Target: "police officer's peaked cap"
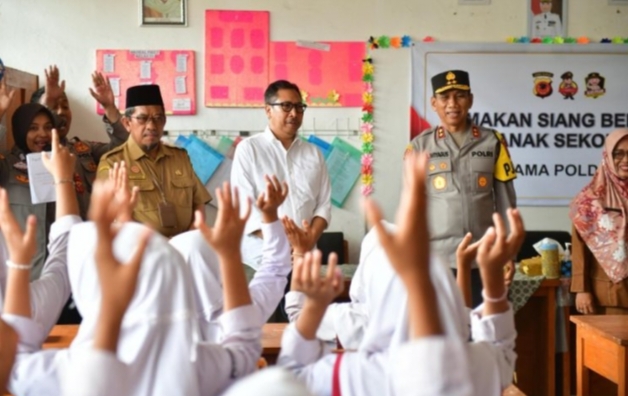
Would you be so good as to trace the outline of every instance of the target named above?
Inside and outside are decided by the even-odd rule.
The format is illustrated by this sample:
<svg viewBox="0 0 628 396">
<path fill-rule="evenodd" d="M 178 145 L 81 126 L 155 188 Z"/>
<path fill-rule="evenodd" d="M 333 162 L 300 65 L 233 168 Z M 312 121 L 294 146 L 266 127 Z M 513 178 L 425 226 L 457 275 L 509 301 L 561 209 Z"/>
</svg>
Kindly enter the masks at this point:
<svg viewBox="0 0 628 396">
<path fill-rule="evenodd" d="M 436 75 L 432 77 L 431 81 L 434 95 L 435 94 L 441 93 L 451 89 L 456 89 L 470 91 L 470 84 L 469 75 L 466 71 L 458 70 L 451 70 Z"/>
<path fill-rule="evenodd" d="M 160 90 L 158 85 L 150 84 L 152 85 L 140 85 L 129 87 L 126 92 L 126 109 L 137 106 L 142 106 L 159 105 L 164 107 L 164 104 Z"/>
<path fill-rule="evenodd" d="M 561 79 L 572 79 L 573 77 L 573 73 L 568 71 L 569 72 L 566 72 L 561 75 Z"/>
</svg>

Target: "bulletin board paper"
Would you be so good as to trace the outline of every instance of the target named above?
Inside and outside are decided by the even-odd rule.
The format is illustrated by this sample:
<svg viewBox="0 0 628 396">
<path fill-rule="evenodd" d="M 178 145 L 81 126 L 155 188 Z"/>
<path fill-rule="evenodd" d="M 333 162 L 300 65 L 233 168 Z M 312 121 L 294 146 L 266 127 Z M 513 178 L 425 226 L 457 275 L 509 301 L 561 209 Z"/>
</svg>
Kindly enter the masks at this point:
<svg viewBox="0 0 628 396">
<path fill-rule="evenodd" d="M 263 93 L 269 82 L 268 66 L 269 62 L 269 13 L 262 11 L 228 11 L 206 10 L 205 40 L 205 103 L 207 107 L 255 107 L 264 105 Z"/>
<path fill-rule="evenodd" d="M 295 82 L 305 94 L 305 101 L 309 106 L 362 107 L 362 94 L 363 90 L 362 75 L 362 61 L 365 57 L 366 45 L 362 42 L 330 42 L 320 43 L 329 45 L 329 51 L 297 46 L 297 42 L 271 42 L 270 49 L 270 81 L 284 79 Z"/>
<path fill-rule="evenodd" d="M 150 84 L 159 84 L 165 106 L 166 114 L 171 115 L 196 115 L 195 51 L 185 50 L 168 51 L 160 50 L 96 50 L 97 65 L 96 69 L 110 80 L 118 108 L 123 110 L 125 105 L 125 96 L 127 88 L 135 85 Z M 104 109 L 97 103 L 97 114 L 104 114 Z"/>
</svg>

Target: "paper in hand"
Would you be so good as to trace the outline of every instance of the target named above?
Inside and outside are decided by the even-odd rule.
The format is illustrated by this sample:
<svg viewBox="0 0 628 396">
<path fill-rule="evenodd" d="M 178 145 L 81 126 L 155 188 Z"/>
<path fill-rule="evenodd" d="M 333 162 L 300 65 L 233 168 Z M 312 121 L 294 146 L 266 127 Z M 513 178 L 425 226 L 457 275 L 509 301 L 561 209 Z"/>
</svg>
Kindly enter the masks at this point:
<svg viewBox="0 0 628 396">
<path fill-rule="evenodd" d="M 42 152 L 38 153 L 30 153 L 26 156 L 28 168 L 28 174 L 31 197 L 31 202 L 34 204 L 52 202 L 56 202 L 56 197 L 55 184 L 53 176 L 45 167 L 42 160 Z M 50 156 L 51 152 L 46 154 Z"/>
</svg>

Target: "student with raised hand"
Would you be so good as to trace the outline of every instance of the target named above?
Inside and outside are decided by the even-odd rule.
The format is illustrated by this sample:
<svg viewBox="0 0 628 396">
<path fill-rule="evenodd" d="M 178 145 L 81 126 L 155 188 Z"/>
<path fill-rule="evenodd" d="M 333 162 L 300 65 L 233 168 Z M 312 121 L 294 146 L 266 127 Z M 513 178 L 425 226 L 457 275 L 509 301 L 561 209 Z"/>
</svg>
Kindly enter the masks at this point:
<svg viewBox="0 0 628 396">
<path fill-rule="evenodd" d="M 248 285 L 253 304 L 259 311 L 264 321 L 269 319 L 282 297 L 287 283 L 287 275 L 291 271 L 290 248 L 285 232 L 278 218 L 278 208 L 284 201 L 288 193 L 288 187 L 286 183 L 280 183 L 276 176 L 266 176 L 266 190 L 259 195 L 256 201 L 256 206 L 261 213 L 262 219 L 261 227 L 264 234 L 261 265 Z M 221 282 L 220 268 L 217 254 L 207 242 L 200 231 L 194 230 L 173 237 L 169 242 L 180 251 L 186 261 L 190 264 L 194 277 L 197 306 L 200 311 L 202 332 L 205 340 L 210 341 L 218 341 L 221 337 L 221 330 L 216 321 L 223 311 L 223 296 Z"/>
<path fill-rule="evenodd" d="M 113 178 L 108 185 L 95 187 L 92 197 L 89 216 L 96 226 L 97 242 L 94 255 L 102 297 L 92 348 L 84 348 L 74 353 L 71 362 L 60 376 L 62 396 L 95 396 L 115 394 L 123 395 L 128 392 L 131 379 L 127 377 L 127 366 L 116 357 L 122 320 L 135 293 L 143 256 L 152 232 L 148 228 L 141 231 L 136 251 L 126 263 L 122 263 L 113 255 L 113 243 L 118 230 L 111 225 L 119 217 L 121 201 L 112 205 L 120 186 Z"/>
</svg>

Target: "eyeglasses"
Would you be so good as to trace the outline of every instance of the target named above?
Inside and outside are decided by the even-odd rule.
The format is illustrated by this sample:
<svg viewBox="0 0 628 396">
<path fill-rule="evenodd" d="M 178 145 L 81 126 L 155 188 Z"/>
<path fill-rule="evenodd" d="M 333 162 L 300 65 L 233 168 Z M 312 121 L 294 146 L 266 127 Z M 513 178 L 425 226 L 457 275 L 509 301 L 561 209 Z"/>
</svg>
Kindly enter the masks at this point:
<svg viewBox="0 0 628 396">
<path fill-rule="evenodd" d="M 618 151 L 614 151 L 612 152 L 612 156 L 614 160 L 621 160 L 627 156 L 628 156 L 628 152 L 627 151 L 619 150 Z"/>
<path fill-rule="evenodd" d="M 294 108 L 295 109 L 297 113 L 304 113 L 307 107 L 307 105 L 302 103 L 282 102 L 278 103 L 266 103 L 270 106 L 280 106 L 283 111 L 287 113 L 291 112 Z"/>
<path fill-rule="evenodd" d="M 166 119 L 167 118 L 163 115 L 157 114 L 159 115 L 147 116 L 148 115 L 130 116 L 129 118 L 135 119 L 139 124 L 144 125 L 148 123 L 150 119 L 151 120 L 157 125 L 161 125 L 165 123 Z"/>
</svg>

